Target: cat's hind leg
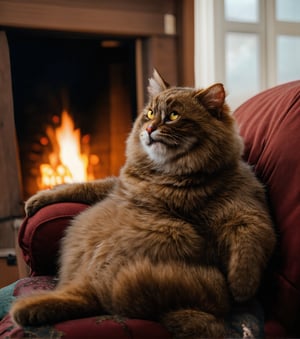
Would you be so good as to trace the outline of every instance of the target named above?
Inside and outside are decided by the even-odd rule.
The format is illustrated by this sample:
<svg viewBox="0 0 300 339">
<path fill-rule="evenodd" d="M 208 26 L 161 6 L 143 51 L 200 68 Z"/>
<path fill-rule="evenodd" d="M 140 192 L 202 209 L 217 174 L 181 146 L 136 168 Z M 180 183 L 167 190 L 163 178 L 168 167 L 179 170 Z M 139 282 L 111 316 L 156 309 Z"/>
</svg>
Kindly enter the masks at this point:
<svg viewBox="0 0 300 339">
<path fill-rule="evenodd" d="M 162 263 L 152 264 L 148 259 L 143 259 L 122 268 L 115 277 L 112 286 L 112 305 L 111 312 L 129 317 L 157 320 L 167 327 L 178 338 L 192 339 L 201 338 L 221 338 L 224 331 L 224 319 L 230 308 L 230 299 L 225 278 L 219 271 L 212 267 L 204 267 L 175 263 Z"/>
<path fill-rule="evenodd" d="M 12 306 L 10 313 L 14 321 L 21 326 L 37 326 L 56 323 L 61 321 L 95 315 L 101 313 L 101 306 L 99 302 L 89 286 L 69 285 L 61 289 L 35 294 L 17 299 L 15 303 Z"/>
<path fill-rule="evenodd" d="M 223 338 L 225 333 L 224 321 L 225 320 L 221 318 L 219 319 L 212 314 L 204 312 L 199 310 L 193 309 L 182 309 L 178 310 L 169 312 L 162 316 L 160 320 L 163 326 L 169 330 L 173 334 L 176 339 L 188 339 L 211 338 Z"/>
</svg>

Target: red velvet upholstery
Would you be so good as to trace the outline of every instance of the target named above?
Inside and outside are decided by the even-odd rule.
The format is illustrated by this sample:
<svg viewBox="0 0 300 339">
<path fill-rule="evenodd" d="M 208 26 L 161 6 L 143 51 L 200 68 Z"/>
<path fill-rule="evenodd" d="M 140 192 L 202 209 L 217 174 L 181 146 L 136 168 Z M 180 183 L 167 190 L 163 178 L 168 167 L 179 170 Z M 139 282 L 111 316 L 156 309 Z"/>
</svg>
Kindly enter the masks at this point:
<svg viewBox="0 0 300 339">
<path fill-rule="evenodd" d="M 240 132 L 245 142 L 245 159 L 252 164 L 257 175 L 266 185 L 271 209 L 278 234 L 278 248 L 275 255 L 272 271 L 266 282 L 267 286 L 263 289 L 265 306 L 267 311 L 265 329 L 267 336 L 288 337 L 300 337 L 300 81 L 294 81 L 265 91 L 252 98 L 238 108 L 234 114 L 240 127 Z"/>
<path fill-rule="evenodd" d="M 51 205 L 45 207 L 38 211 L 33 218 L 26 217 L 19 231 L 19 244 L 22 250 L 25 261 L 30 268 L 32 276 L 39 275 L 54 275 L 57 271 L 57 262 L 59 250 L 59 243 L 65 229 L 68 224 L 74 216 L 89 206 L 82 203 L 69 203 L 59 203 L 55 204 L 55 208 Z"/>
</svg>

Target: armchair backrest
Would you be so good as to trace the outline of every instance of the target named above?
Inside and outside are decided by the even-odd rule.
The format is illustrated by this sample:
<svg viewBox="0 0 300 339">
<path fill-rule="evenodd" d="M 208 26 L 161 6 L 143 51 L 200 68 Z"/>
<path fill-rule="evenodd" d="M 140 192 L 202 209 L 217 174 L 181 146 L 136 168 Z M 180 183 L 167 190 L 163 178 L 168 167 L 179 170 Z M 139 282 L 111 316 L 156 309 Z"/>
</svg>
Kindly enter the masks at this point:
<svg viewBox="0 0 300 339">
<path fill-rule="evenodd" d="M 240 106 L 234 113 L 245 143 L 244 157 L 253 167 L 256 174 L 266 186 L 271 211 L 278 236 L 278 246 L 275 254 L 270 273 L 267 278 L 263 290 L 265 307 L 267 312 L 266 327 L 266 335 L 271 336 L 281 330 L 283 336 L 293 336 L 300 337 L 300 249 L 300 81 L 294 81 L 267 90 L 255 96 Z"/>
</svg>

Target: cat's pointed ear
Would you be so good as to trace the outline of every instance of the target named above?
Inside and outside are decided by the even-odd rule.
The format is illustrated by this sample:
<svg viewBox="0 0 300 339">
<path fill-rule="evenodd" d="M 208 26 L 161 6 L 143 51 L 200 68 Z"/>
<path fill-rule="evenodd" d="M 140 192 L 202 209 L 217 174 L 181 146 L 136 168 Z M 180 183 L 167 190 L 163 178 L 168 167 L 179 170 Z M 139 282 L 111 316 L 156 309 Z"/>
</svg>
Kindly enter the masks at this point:
<svg viewBox="0 0 300 339">
<path fill-rule="evenodd" d="M 207 110 L 217 118 L 221 118 L 222 113 L 226 95 L 225 92 L 224 87 L 221 83 L 217 83 L 213 85 L 204 90 L 200 90 L 196 92 L 195 96 L 204 106 Z"/>
<path fill-rule="evenodd" d="M 162 77 L 155 68 L 152 76 L 153 77 L 149 79 L 148 93 L 149 91 L 150 96 L 154 96 L 166 89 L 170 87 L 170 86 Z"/>
</svg>

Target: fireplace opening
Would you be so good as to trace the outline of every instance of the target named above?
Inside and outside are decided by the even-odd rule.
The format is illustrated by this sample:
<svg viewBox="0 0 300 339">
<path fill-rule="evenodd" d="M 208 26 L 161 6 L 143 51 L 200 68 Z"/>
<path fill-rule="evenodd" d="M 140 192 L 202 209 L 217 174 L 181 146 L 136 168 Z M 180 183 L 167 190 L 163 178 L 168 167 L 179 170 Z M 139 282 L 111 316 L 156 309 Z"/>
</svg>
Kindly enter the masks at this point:
<svg viewBox="0 0 300 339">
<path fill-rule="evenodd" d="M 21 30 L 10 30 L 7 34 L 10 53 L 13 90 L 14 112 L 20 159 L 24 200 L 38 191 L 59 183 L 95 179 L 117 174 L 124 162 L 125 142 L 136 114 L 135 39 L 114 37 Z M 85 171 L 85 177 L 72 172 L 72 165 L 78 172 Z M 75 138 L 65 142 L 66 135 Z"/>
</svg>

